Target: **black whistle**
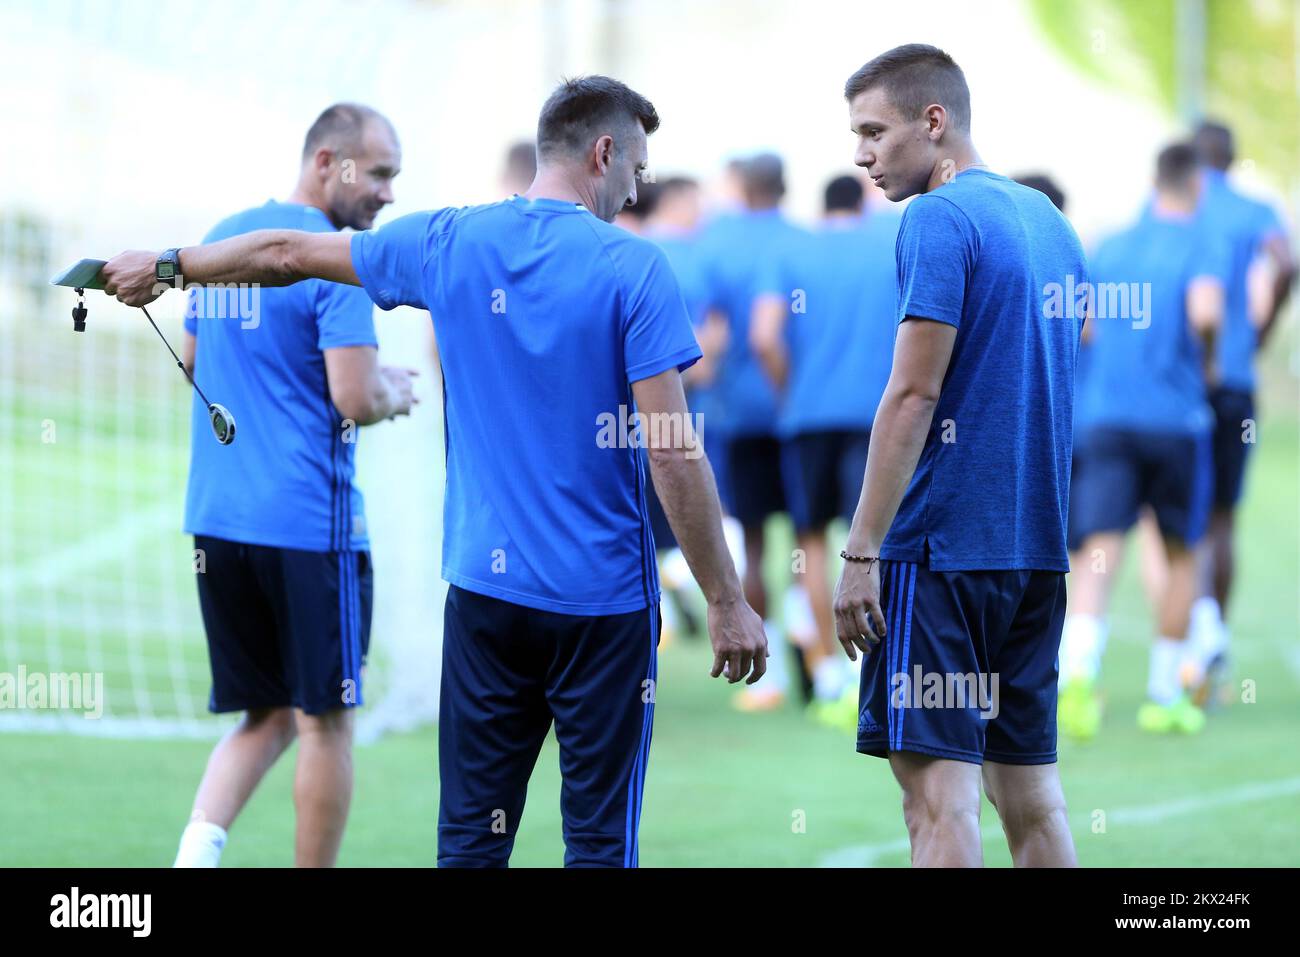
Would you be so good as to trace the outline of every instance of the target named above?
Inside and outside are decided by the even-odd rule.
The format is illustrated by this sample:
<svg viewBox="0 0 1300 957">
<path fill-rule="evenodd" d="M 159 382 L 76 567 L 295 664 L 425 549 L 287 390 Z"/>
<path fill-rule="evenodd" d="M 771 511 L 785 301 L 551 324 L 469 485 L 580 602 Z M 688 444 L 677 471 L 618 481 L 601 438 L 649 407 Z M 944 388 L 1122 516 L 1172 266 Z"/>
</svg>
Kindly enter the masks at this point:
<svg viewBox="0 0 1300 957">
<path fill-rule="evenodd" d="M 88 311 L 84 304 L 84 289 L 78 288 L 74 290 L 79 297 L 79 301 L 72 311 L 72 315 L 74 331 L 81 332 L 85 331 L 86 323 L 86 319 L 88 315 Z"/>
</svg>

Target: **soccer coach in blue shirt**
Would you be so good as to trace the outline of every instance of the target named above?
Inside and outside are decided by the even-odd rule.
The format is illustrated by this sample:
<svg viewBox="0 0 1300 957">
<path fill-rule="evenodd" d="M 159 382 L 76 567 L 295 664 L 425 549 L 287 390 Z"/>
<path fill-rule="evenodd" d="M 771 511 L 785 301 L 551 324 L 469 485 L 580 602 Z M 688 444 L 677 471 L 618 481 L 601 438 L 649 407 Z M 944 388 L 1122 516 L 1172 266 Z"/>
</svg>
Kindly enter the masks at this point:
<svg viewBox="0 0 1300 957">
<path fill-rule="evenodd" d="M 970 138 L 970 98 L 963 72 L 945 52 L 915 43 L 890 50 L 863 66 L 845 83 L 851 127 L 859 139 L 855 159 L 894 202 L 916 195 L 904 214 L 897 243 L 898 321 L 892 370 L 875 419 L 861 495 L 844 554 L 846 560 L 834 602 L 838 636 L 851 658 L 863 651 L 857 750 L 888 759 L 901 788 L 915 865 L 976 866 L 983 862 L 979 822 L 981 780 L 1001 818 L 1015 864 L 1057 866 L 1076 863 L 1056 763 L 1056 661 L 1065 608 L 1066 532 L 1075 362 L 1085 311 L 1072 299 L 1060 317 L 1048 307 L 1050 291 L 1086 283 L 1084 254 L 1071 227 L 1044 195 L 984 168 Z"/>
<path fill-rule="evenodd" d="M 441 693 L 439 863 L 444 866 L 505 865 L 522 815 L 528 778 L 553 720 L 560 749 L 566 865 L 633 866 L 654 709 L 659 592 L 638 441 L 648 442 L 653 480 L 682 549 L 708 600 L 714 674 L 755 682 L 765 671 L 766 643 L 760 619 L 746 603 L 723 537 L 716 487 L 685 402 L 679 373 L 701 356 L 676 279 L 658 247 L 611 224 L 619 210 L 636 201 L 636 179 L 647 163 L 647 137 L 660 123 L 651 102 L 616 80 L 595 76 L 565 81 L 544 104 L 538 127 L 539 172 L 527 193 L 496 204 L 414 214 L 355 237 L 271 230 L 181 252 L 181 265 L 190 281 L 286 284 L 313 277 L 362 286 L 383 309 L 408 304 L 431 312 L 444 371 L 447 460 L 443 571 L 448 582 Z M 152 253 L 124 253 L 106 267 L 109 291 L 132 305 L 155 299 Z"/>
</svg>

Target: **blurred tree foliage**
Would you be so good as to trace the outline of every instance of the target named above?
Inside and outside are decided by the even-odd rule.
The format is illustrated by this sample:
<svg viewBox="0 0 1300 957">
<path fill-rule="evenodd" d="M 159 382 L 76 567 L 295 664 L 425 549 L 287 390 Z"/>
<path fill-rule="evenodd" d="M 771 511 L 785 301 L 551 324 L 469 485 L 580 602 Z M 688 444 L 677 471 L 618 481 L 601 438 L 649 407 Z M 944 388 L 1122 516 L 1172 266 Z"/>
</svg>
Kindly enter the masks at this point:
<svg viewBox="0 0 1300 957">
<path fill-rule="evenodd" d="M 1262 175 L 1291 190 L 1300 182 L 1300 81 L 1296 45 L 1300 27 L 1300 0 L 1204 0 L 1205 16 L 1204 114 L 1226 122 L 1236 133 L 1238 157 L 1252 159 Z M 1176 5 L 1185 0 L 1025 0 L 1033 18 L 1055 48 L 1076 67 L 1104 83 L 1150 98 L 1175 115 L 1179 107 L 1177 52 L 1179 21 Z"/>
</svg>

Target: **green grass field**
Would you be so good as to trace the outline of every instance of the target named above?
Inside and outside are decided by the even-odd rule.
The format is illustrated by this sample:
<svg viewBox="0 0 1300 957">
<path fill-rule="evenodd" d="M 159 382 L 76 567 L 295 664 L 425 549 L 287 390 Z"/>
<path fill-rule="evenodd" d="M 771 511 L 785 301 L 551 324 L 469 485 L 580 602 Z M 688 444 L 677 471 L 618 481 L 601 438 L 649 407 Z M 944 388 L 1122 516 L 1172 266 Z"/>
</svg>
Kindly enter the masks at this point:
<svg viewBox="0 0 1300 957">
<path fill-rule="evenodd" d="M 1133 718 L 1144 688 L 1150 624 L 1130 557 L 1123 570 L 1106 664 L 1107 713 L 1102 735 L 1087 747 L 1062 742 L 1061 766 L 1081 863 L 1098 866 L 1240 866 L 1300 864 L 1300 750 L 1295 746 L 1300 707 L 1300 647 L 1296 584 L 1300 579 L 1300 433 L 1293 417 L 1264 419 L 1241 530 L 1240 584 L 1234 611 L 1237 680 L 1253 681 L 1254 703 L 1236 703 L 1213 715 L 1206 733 L 1192 740 L 1153 738 L 1138 733 Z M 815 725 L 794 710 L 743 716 L 727 706 L 733 689 L 709 678 L 707 645 L 678 638 L 662 651 L 655 729 L 641 830 L 642 866 L 730 866 L 905 865 L 908 859 L 897 790 L 884 762 L 854 754 L 851 736 Z M 0 733 L 0 865 L 169 865 L 211 742 L 85 738 L 62 734 Z M 356 793 L 340 864 L 348 866 L 430 866 L 435 860 L 438 791 L 436 729 L 429 727 L 357 748 Z M 222 863 L 228 866 L 286 866 L 292 859 L 291 753 L 273 770 L 237 823 Z M 127 596 L 109 594 L 90 573 L 79 587 L 43 600 L 52 607 L 19 618 L 0 609 L 0 623 L 19 621 L 19 633 L 4 635 L 0 648 L 20 647 L 34 670 L 77 638 L 76 617 L 61 602 L 120 603 L 117 613 L 138 616 L 151 600 L 147 578 Z M 551 866 L 562 862 L 557 754 L 552 740 L 539 760 L 513 861 L 518 866 Z M 46 552 L 58 538 L 21 503 L 55 501 L 61 473 L 33 463 L 25 450 L 15 469 L 17 507 L 9 508 L 7 562 Z M 986 858 L 991 865 L 1009 864 L 992 809 L 985 806 Z M 130 457 L 130 467 L 148 465 L 161 482 L 177 481 L 174 455 Z M 184 648 L 181 674 L 202 676 L 202 644 Z M 124 638 L 99 636 L 109 663 L 130 652 Z M 107 472 L 123 467 L 111 442 L 94 446 Z M 0 410 L 0 424 L 40 417 L 41 409 L 18 415 L 13 407 Z M 170 690 L 164 656 L 154 690 L 164 702 Z M 159 571 L 155 563 L 149 576 L 187 582 L 188 569 Z M 56 524 L 57 537 L 85 533 L 72 522 Z M 777 586 L 783 559 L 778 549 L 769 576 Z"/>
</svg>

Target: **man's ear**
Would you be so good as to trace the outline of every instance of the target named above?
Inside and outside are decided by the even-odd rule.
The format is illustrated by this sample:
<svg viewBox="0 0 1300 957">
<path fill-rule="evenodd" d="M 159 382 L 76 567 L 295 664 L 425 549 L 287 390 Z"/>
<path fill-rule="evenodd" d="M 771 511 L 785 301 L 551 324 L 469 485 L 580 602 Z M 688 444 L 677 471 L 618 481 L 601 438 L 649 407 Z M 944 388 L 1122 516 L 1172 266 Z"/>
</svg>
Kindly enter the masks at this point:
<svg viewBox="0 0 1300 957">
<path fill-rule="evenodd" d="M 597 171 L 603 175 L 607 172 L 612 164 L 613 142 L 612 137 L 607 134 L 598 138 L 595 142 L 595 159 Z"/>
<path fill-rule="evenodd" d="M 334 152 L 326 148 L 322 147 L 317 150 L 313 159 L 313 166 L 317 174 L 323 178 L 327 175 L 334 159 Z"/>
<path fill-rule="evenodd" d="M 941 104 L 932 104 L 926 108 L 926 116 L 928 128 L 928 133 L 931 139 L 937 141 L 943 134 L 947 126 L 947 117 L 946 110 Z"/>
</svg>

